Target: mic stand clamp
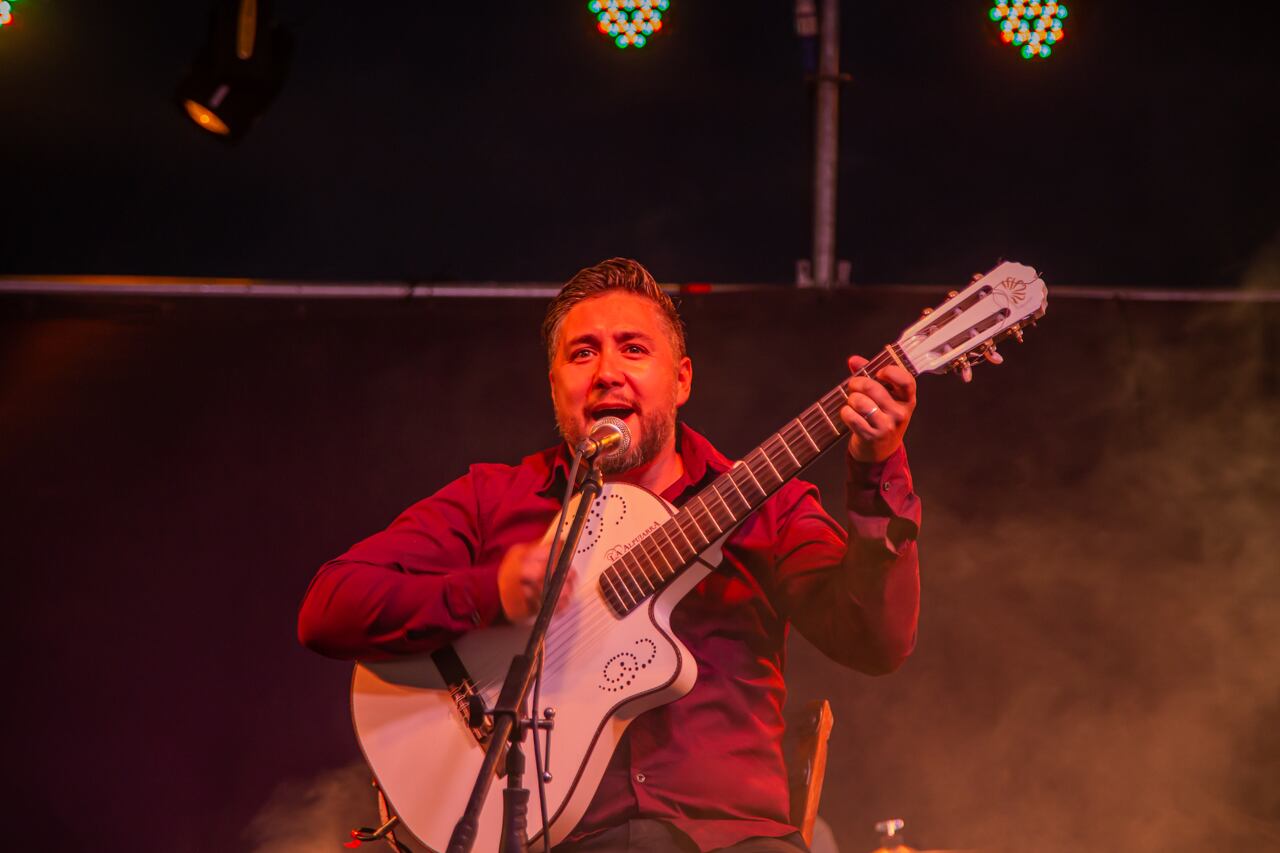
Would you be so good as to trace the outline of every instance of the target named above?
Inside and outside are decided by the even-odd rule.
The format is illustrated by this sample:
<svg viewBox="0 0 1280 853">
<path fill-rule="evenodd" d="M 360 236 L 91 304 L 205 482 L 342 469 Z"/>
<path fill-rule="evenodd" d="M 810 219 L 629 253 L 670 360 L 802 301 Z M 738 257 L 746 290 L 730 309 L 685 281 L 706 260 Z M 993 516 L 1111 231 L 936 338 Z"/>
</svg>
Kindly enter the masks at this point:
<svg viewBox="0 0 1280 853">
<path fill-rule="evenodd" d="M 505 762 L 507 784 L 503 792 L 503 827 L 499 849 L 503 853 L 523 853 L 528 850 L 527 815 L 530 791 L 524 787 L 522 781 L 526 763 L 523 748 L 524 736 L 531 731 L 536 738 L 538 728 L 548 731 L 548 742 L 554 722 L 551 718 L 536 720 L 527 717 L 522 719 L 513 730 L 511 739 L 508 744 Z"/>
<path fill-rule="evenodd" d="M 582 487 L 582 493 L 563 543 L 540 609 L 523 653 L 514 657 L 494 708 L 491 713 L 493 724 L 482 765 L 464 813 L 455 826 L 446 853 L 470 853 L 475 843 L 480 817 L 500 759 L 505 749 L 507 785 L 504 791 L 503 826 L 500 838 L 499 853 L 524 853 L 528 850 L 527 811 L 529 792 L 521 783 L 526 762 L 521 747 L 525 734 L 540 728 L 548 731 L 554 726 L 551 713 L 543 720 L 531 720 L 524 716 L 525 701 L 535 677 L 535 663 L 564 586 L 572 557 L 576 549 L 589 510 L 602 490 L 602 477 L 593 457 Z"/>
</svg>

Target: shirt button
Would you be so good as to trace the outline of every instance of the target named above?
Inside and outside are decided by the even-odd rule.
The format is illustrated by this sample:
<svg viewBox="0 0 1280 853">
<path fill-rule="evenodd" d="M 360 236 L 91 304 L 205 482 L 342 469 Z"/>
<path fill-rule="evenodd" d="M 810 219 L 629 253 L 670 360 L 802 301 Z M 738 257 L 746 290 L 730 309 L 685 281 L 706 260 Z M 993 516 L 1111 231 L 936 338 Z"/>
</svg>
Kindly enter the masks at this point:
<svg viewBox="0 0 1280 853">
<path fill-rule="evenodd" d="M 635 780 L 639 783 L 643 783 L 647 780 L 645 774 L 641 773 L 636 773 L 635 776 Z"/>
<path fill-rule="evenodd" d="M 892 485 L 890 481 L 885 481 L 882 485 L 882 490 L 886 492 L 890 491 Z"/>
</svg>

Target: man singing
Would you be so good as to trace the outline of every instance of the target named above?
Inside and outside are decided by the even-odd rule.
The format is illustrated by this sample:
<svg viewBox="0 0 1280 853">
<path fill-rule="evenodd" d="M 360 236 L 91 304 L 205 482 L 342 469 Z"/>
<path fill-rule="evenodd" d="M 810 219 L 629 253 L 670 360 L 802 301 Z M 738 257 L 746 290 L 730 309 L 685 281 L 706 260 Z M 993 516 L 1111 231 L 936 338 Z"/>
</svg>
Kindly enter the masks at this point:
<svg viewBox="0 0 1280 853">
<path fill-rule="evenodd" d="M 586 812 L 558 852 L 731 850 L 737 853 L 806 850 L 797 828 L 790 824 L 787 775 L 781 750 L 784 646 L 789 623 L 835 661 L 865 673 L 880 674 L 895 670 L 913 649 L 920 600 L 916 542 L 921 512 L 901 442 L 915 406 L 915 380 L 907 370 L 889 365 L 869 377 L 852 376 L 840 417 L 849 430 L 846 454 L 848 532 L 823 510 L 813 485 L 790 480 L 734 531 L 723 547 L 723 562 L 678 603 L 670 625 L 699 665 L 697 683 L 684 698 L 640 714 L 627 729 Z M 625 420 L 633 440 L 627 453 L 603 461 L 604 479 L 642 486 L 678 506 L 734 464 L 676 417 L 691 393 L 693 372 L 676 306 L 635 260 L 611 259 L 578 272 L 550 303 L 543 326 L 552 399 L 563 444 L 526 457 L 517 465 L 474 464 L 467 474 L 405 511 L 393 524 L 322 567 L 306 592 L 298 625 L 305 646 L 334 658 L 374 660 L 433 651 L 467 632 L 526 619 L 539 607 L 548 550 L 538 543 L 556 517 L 566 483 L 571 451 L 601 416 Z M 868 362 L 854 355 L 847 364 L 854 373 Z"/>
</svg>

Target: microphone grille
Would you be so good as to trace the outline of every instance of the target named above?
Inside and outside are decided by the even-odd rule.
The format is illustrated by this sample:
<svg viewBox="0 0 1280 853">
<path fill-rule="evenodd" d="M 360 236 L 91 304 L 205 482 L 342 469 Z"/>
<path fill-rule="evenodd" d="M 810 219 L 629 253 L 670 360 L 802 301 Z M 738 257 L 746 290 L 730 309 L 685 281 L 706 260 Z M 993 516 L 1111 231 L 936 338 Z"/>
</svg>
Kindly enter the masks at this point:
<svg viewBox="0 0 1280 853">
<path fill-rule="evenodd" d="M 607 416 L 598 419 L 592 429 L 593 433 L 602 428 L 610 428 L 617 431 L 620 436 L 620 443 L 606 454 L 610 456 L 624 454 L 629 450 L 632 439 L 629 428 L 623 420 L 613 416 Z"/>
</svg>

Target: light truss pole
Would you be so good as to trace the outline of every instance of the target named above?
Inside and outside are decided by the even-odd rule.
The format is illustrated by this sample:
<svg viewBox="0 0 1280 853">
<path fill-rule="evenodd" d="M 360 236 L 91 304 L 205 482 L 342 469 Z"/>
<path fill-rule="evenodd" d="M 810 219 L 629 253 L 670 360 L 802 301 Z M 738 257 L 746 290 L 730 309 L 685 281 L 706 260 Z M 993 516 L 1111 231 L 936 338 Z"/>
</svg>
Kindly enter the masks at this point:
<svg viewBox="0 0 1280 853">
<path fill-rule="evenodd" d="M 819 59 L 815 98 L 815 132 L 814 151 L 812 272 L 814 287 L 833 288 L 836 278 L 836 220 L 839 96 L 839 0 L 821 0 L 821 12 L 819 18 Z"/>
<path fill-rule="evenodd" d="M 812 256 L 808 259 L 797 261 L 797 287 L 826 289 L 849 284 L 849 263 L 837 261 L 836 228 L 838 181 L 839 86 L 851 78 L 839 71 L 840 0 L 795 0 L 796 32 L 802 42 L 808 79 L 814 80 L 814 152 L 812 234 Z"/>
</svg>

